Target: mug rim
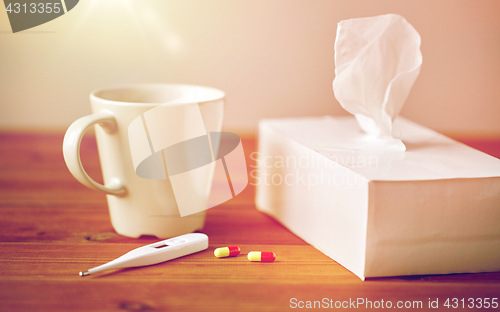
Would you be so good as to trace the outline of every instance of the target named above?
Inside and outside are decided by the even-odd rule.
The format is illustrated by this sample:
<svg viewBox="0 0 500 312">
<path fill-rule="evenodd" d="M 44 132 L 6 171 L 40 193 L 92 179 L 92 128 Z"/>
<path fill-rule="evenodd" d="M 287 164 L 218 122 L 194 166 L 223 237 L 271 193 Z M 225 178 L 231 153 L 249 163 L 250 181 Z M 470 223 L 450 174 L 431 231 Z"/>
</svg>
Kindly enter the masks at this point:
<svg viewBox="0 0 500 312">
<path fill-rule="evenodd" d="M 212 97 L 208 97 L 206 100 L 200 101 L 196 101 L 195 103 L 204 103 L 216 101 L 224 99 L 226 96 L 225 92 L 219 89 L 211 87 L 200 85 L 189 84 L 171 83 L 131 83 L 127 84 L 112 85 L 93 90 L 90 95 L 90 99 L 103 102 L 108 104 L 123 105 L 137 105 L 146 106 L 144 105 L 156 106 L 164 104 L 169 102 L 143 102 L 125 101 L 113 100 L 104 98 L 97 95 L 99 92 L 116 90 L 123 89 L 139 89 L 144 90 L 153 88 L 164 87 L 203 89 L 209 90 L 216 93 L 216 95 Z M 180 104 L 190 104 L 195 102 L 191 101 L 187 101 Z"/>
</svg>

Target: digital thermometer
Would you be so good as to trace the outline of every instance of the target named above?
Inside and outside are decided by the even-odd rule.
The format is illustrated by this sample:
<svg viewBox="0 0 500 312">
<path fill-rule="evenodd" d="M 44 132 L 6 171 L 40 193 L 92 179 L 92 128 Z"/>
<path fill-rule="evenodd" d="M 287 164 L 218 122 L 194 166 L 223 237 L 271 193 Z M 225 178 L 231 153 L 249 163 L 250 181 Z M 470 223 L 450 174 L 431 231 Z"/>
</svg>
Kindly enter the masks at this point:
<svg viewBox="0 0 500 312">
<path fill-rule="evenodd" d="M 190 233 L 144 246 L 135 249 L 114 260 L 102 265 L 90 269 L 86 271 L 80 272 L 80 276 L 84 276 L 106 270 L 130 267 L 134 267 L 145 266 L 159 263 L 177 258 L 204 250 L 208 248 L 208 236 L 201 233 Z"/>
</svg>

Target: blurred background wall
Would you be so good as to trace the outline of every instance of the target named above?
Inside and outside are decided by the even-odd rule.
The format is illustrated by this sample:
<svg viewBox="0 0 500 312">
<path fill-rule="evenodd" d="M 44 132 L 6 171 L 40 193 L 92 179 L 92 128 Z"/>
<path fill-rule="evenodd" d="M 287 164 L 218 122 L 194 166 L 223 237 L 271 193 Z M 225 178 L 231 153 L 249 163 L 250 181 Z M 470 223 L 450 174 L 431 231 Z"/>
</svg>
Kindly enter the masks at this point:
<svg viewBox="0 0 500 312">
<path fill-rule="evenodd" d="M 0 10 L 0 130 L 64 130 L 77 118 L 90 113 L 88 96 L 93 89 L 109 85 L 136 82 L 173 82 L 213 86 L 226 91 L 228 102 L 224 129 L 244 134 L 254 132 L 260 118 L 300 116 L 347 115 L 335 99 L 332 89 L 334 74 L 334 43 L 337 23 L 344 19 L 394 13 L 404 16 L 422 36 L 423 67 L 401 115 L 443 133 L 451 135 L 500 137 L 500 0 L 467 1 L 463 0 L 323 0 L 297 1 L 258 0 L 248 1 L 216 0 L 82 0 L 74 9 L 58 19 L 23 32 L 12 34 L 5 9 Z"/>
</svg>

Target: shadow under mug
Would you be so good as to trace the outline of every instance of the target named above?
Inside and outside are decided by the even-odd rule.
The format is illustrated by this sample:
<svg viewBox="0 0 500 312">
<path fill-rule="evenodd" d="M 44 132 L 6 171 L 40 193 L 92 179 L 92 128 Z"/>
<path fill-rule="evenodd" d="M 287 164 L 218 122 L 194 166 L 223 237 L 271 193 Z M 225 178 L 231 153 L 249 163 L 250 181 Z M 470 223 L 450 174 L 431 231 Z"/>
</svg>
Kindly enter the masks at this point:
<svg viewBox="0 0 500 312">
<path fill-rule="evenodd" d="M 207 133 L 212 132 L 220 132 L 222 128 L 225 102 L 225 92 L 216 89 L 200 86 L 176 84 L 141 84 L 101 89 L 92 92 L 90 97 L 93 114 L 76 120 L 68 129 L 64 137 L 63 152 L 68 169 L 77 180 L 88 187 L 106 194 L 112 224 L 117 233 L 130 237 L 138 237 L 142 235 L 153 235 L 159 238 L 167 238 L 195 231 L 203 228 L 205 219 L 205 211 L 184 217 L 180 216 L 170 180 L 166 179 L 145 179 L 136 175 L 132 160 L 128 137 L 128 126 L 137 117 L 157 106 L 181 98 L 189 99 L 179 105 L 198 103 Z M 94 125 L 104 184 L 96 183 L 85 171 L 80 160 L 80 142 L 87 129 Z"/>
</svg>

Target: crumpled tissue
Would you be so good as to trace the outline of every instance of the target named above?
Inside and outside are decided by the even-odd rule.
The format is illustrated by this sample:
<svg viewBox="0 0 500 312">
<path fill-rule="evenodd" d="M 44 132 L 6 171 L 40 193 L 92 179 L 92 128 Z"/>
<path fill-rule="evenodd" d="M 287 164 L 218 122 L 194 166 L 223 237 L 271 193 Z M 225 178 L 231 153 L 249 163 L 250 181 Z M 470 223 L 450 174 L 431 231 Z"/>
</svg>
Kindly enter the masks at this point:
<svg viewBox="0 0 500 312">
<path fill-rule="evenodd" d="M 417 31 L 401 16 L 394 14 L 388 14 L 374 17 L 352 19 L 341 21 L 338 25 L 335 46 L 335 77 L 333 84 L 335 96 L 343 108 L 355 116 L 360 126 L 369 135 L 367 140 L 377 144 L 368 144 L 372 147 L 379 147 L 403 151 L 407 150 L 399 138 L 394 138 L 392 131 L 392 122 L 401 110 L 416 79 L 419 74 L 422 62 L 422 55 L 420 49 L 421 40 Z"/>
</svg>

